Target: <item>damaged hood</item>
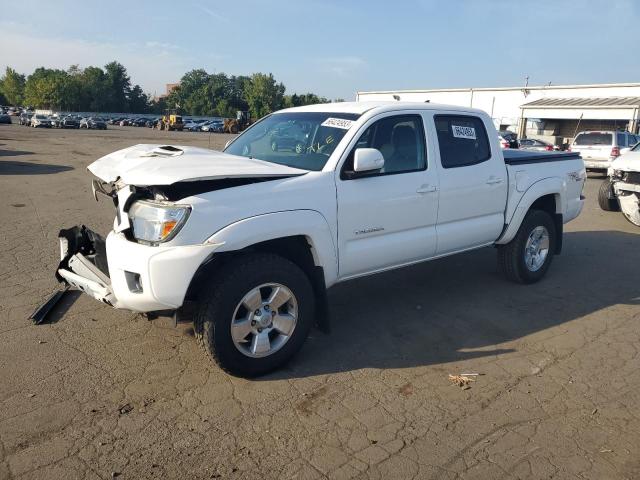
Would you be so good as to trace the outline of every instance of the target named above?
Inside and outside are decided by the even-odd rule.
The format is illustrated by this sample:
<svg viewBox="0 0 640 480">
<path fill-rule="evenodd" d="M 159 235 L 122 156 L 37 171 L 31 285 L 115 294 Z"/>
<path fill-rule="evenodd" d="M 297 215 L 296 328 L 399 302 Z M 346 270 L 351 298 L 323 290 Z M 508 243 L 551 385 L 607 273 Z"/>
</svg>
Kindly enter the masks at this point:
<svg viewBox="0 0 640 480">
<path fill-rule="evenodd" d="M 631 171 L 640 171 L 640 152 L 634 151 L 629 152 L 625 153 L 616 159 L 612 162 L 611 166 L 614 170 Z"/>
<path fill-rule="evenodd" d="M 233 178 L 249 178 L 295 176 L 307 173 L 307 171 L 256 159 L 232 155 L 203 148 L 182 146 L 139 144 L 107 155 L 95 161 L 87 167 L 90 172 L 105 182 L 114 182 L 119 179 L 127 184 L 136 186 L 169 185 L 179 182 Z"/>
</svg>

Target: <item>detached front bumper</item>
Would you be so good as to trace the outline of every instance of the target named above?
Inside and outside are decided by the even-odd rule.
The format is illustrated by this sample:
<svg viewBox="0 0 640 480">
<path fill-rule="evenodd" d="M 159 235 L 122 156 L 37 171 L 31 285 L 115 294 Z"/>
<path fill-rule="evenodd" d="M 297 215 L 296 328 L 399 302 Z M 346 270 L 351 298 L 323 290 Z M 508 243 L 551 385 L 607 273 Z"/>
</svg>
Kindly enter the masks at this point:
<svg viewBox="0 0 640 480">
<path fill-rule="evenodd" d="M 120 309 L 125 309 L 140 312 L 150 312 L 164 310 L 173 310 L 182 306 L 188 288 L 195 273 L 200 266 L 220 245 L 206 244 L 187 246 L 150 246 L 129 241 L 122 233 L 110 232 L 105 241 L 101 236 L 83 226 L 61 231 L 59 236 L 62 259 L 56 273 L 58 279 L 104 303 Z"/>
</svg>

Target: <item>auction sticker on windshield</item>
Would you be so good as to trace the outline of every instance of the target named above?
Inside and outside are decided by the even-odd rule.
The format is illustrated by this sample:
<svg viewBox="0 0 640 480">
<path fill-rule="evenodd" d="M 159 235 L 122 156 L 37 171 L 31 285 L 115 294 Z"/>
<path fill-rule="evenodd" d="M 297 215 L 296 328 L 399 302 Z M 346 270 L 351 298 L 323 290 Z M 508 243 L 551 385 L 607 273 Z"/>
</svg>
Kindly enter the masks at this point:
<svg viewBox="0 0 640 480">
<path fill-rule="evenodd" d="M 321 125 L 327 127 L 338 128 L 347 130 L 353 125 L 353 120 L 334 118 L 330 117 L 325 120 Z"/>
<path fill-rule="evenodd" d="M 457 138 L 471 139 L 476 140 L 476 135 L 475 128 L 462 126 L 452 125 L 453 136 Z"/>
</svg>

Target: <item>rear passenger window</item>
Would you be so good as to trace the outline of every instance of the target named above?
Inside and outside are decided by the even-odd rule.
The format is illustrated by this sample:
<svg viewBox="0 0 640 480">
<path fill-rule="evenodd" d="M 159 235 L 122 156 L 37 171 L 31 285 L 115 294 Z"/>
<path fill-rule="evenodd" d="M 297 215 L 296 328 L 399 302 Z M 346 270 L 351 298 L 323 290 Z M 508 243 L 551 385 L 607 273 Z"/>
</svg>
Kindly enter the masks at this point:
<svg viewBox="0 0 640 480">
<path fill-rule="evenodd" d="M 447 168 L 452 168 L 473 165 L 488 160 L 491 156 L 491 151 L 486 130 L 483 122 L 479 117 L 458 115 L 436 115 L 434 119 L 437 133 L 442 167 Z"/>
<path fill-rule="evenodd" d="M 618 147 L 626 147 L 627 145 L 627 139 L 626 135 L 621 133 L 617 133 L 617 141 Z"/>
</svg>

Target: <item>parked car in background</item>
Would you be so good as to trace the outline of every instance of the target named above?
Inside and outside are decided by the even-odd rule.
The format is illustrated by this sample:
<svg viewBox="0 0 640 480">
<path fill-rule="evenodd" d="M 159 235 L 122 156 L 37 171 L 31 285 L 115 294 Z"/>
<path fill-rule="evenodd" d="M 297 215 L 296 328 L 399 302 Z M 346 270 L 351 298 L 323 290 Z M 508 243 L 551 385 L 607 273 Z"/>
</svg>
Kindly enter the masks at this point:
<svg viewBox="0 0 640 480">
<path fill-rule="evenodd" d="M 51 128 L 52 124 L 52 123 L 48 116 L 41 114 L 35 114 L 31 119 L 31 127 L 38 128 Z"/>
<path fill-rule="evenodd" d="M 90 117 L 86 118 L 80 119 L 79 128 L 93 129 L 106 130 L 107 126 L 106 122 L 102 119 L 98 117 Z"/>
<path fill-rule="evenodd" d="M 66 115 L 68 116 L 63 117 L 59 125 L 60 128 L 71 128 L 78 129 L 80 125 L 80 121 L 77 117 L 70 115 Z"/>
<path fill-rule="evenodd" d="M 223 122 L 219 120 L 212 120 L 214 121 L 205 122 L 200 128 L 201 131 L 206 132 L 222 132 L 223 130 Z"/>
<path fill-rule="evenodd" d="M 119 123 L 125 118 L 123 117 L 112 117 L 107 123 L 111 125 L 119 125 Z"/>
<path fill-rule="evenodd" d="M 24 112 L 20 114 L 18 123 L 21 125 L 26 126 L 30 126 L 31 122 L 31 119 L 33 115 L 31 112 Z"/>
<path fill-rule="evenodd" d="M 611 162 L 611 165 L 608 170 L 608 178 L 601 184 L 598 196 L 598 202 L 600 207 L 606 211 L 621 211 L 624 217 L 630 222 L 637 226 L 640 226 L 640 143 L 637 144 Z"/>
<path fill-rule="evenodd" d="M 285 123 L 277 124 L 274 129 L 270 132 L 270 147 L 273 152 L 277 152 L 283 150 L 292 150 L 299 154 L 303 153 L 306 150 L 309 132 L 308 124 L 302 122 Z"/>
<path fill-rule="evenodd" d="M 141 127 L 146 126 L 146 121 L 147 123 L 148 119 L 143 117 L 141 117 L 134 119 L 130 124 L 130 125 L 138 127 Z"/>
<path fill-rule="evenodd" d="M 184 123 L 183 130 L 194 131 L 200 131 L 202 126 L 209 122 L 208 121 L 204 119 L 199 119 L 201 120 L 184 120 Z"/>
<path fill-rule="evenodd" d="M 516 149 L 520 147 L 518 142 L 517 135 L 513 132 L 505 130 L 498 131 L 498 137 L 500 142 L 501 148 L 505 149 L 508 148 Z"/>
<path fill-rule="evenodd" d="M 593 171 L 606 172 L 616 158 L 627 151 L 638 142 L 639 137 L 628 132 L 618 131 L 583 131 L 578 133 L 570 146 L 570 151 L 580 153 L 587 169 Z"/>
<path fill-rule="evenodd" d="M 549 151 L 560 150 L 560 148 L 553 145 L 554 144 L 537 139 L 519 139 L 519 148 L 524 150 L 543 151 Z"/>
<path fill-rule="evenodd" d="M 12 123 L 11 119 L 9 115 L 5 113 L 1 113 L 0 116 L 0 124 L 10 124 Z"/>
</svg>

